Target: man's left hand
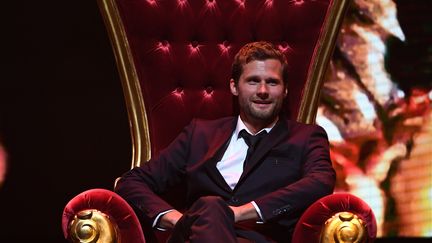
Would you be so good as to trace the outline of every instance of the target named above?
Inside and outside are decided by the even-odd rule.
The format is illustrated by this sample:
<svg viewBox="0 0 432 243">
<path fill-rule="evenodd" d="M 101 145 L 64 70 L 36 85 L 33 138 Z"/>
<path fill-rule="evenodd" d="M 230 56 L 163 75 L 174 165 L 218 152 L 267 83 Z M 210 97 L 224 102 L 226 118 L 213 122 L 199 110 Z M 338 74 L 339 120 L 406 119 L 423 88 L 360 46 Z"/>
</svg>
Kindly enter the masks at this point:
<svg viewBox="0 0 432 243">
<path fill-rule="evenodd" d="M 229 206 L 231 210 L 232 210 L 234 214 L 235 222 L 238 222 L 246 220 L 258 219 L 259 218 L 258 213 L 257 214 L 255 207 L 251 204 L 253 203 L 249 203 L 239 206 Z"/>
</svg>

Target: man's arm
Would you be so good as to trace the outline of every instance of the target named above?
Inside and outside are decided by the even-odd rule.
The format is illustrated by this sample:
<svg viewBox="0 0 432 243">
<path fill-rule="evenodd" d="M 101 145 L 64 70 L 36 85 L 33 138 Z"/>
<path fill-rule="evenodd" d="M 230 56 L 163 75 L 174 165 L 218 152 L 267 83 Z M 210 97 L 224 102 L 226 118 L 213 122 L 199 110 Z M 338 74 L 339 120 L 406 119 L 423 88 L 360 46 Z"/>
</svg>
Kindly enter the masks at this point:
<svg viewBox="0 0 432 243">
<path fill-rule="evenodd" d="M 133 169 L 122 176 L 114 190 L 137 209 L 141 211 L 148 219 L 153 220 L 162 212 L 173 209 L 173 207 L 157 195 L 165 192 L 167 189 L 181 181 L 185 173 L 186 164 L 190 147 L 191 135 L 194 129 L 195 124 L 194 120 L 189 126 L 185 128 L 179 136 L 157 157 L 152 159 L 148 162 L 139 167 Z M 165 223 L 162 217 L 159 221 Z"/>
<path fill-rule="evenodd" d="M 307 126 L 302 132 L 307 139 L 305 143 L 301 158 L 302 158 L 302 172 L 301 179 L 291 184 L 253 200 L 258 206 L 264 221 L 270 220 L 294 213 L 294 212 L 303 211 L 314 202 L 320 198 L 333 192 L 335 181 L 335 173 L 330 159 L 329 148 L 329 144 L 325 130 L 318 126 Z"/>
</svg>

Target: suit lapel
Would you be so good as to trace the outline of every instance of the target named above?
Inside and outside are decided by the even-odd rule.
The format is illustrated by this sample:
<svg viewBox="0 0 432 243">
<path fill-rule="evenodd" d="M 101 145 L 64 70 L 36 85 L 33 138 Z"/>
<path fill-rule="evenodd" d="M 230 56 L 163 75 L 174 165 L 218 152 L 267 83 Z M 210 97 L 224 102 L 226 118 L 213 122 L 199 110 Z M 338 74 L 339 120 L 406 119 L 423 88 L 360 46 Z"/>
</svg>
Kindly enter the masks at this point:
<svg viewBox="0 0 432 243">
<path fill-rule="evenodd" d="M 241 184 L 247 176 L 259 163 L 262 159 L 272 148 L 286 137 L 288 133 L 287 125 L 287 121 L 281 117 L 278 122 L 275 126 L 266 137 L 263 138 L 253 156 L 248 162 L 246 167 L 241 176 L 236 186 L 236 189 Z"/>
<path fill-rule="evenodd" d="M 216 164 L 222 156 L 226 149 L 228 145 L 229 140 L 235 127 L 235 121 L 233 122 L 228 122 L 220 127 L 216 128 L 215 137 L 209 139 L 209 145 L 210 143 L 209 149 L 206 154 L 203 160 L 202 160 L 209 176 L 215 183 L 228 192 L 232 191 L 228 184 L 227 184 L 225 180 L 218 170 Z"/>
</svg>

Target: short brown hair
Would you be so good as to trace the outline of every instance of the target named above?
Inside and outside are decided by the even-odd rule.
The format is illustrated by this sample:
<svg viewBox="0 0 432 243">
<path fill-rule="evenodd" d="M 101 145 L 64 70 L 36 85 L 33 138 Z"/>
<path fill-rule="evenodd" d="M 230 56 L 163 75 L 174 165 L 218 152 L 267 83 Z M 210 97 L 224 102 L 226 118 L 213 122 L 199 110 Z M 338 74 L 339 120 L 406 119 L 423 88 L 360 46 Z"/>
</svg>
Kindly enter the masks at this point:
<svg viewBox="0 0 432 243">
<path fill-rule="evenodd" d="M 268 42 L 262 41 L 249 43 L 243 46 L 239 51 L 234 58 L 234 61 L 232 65 L 232 74 L 231 76 L 237 86 L 240 77 L 243 71 L 243 66 L 249 62 L 258 60 L 261 61 L 269 59 L 275 59 L 280 61 L 282 65 L 282 76 L 285 87 L 287 85 L 288 71 L 288 67 L 287 60 L 284 54 L 277 49 L 274 45 Z"/>
</svg>

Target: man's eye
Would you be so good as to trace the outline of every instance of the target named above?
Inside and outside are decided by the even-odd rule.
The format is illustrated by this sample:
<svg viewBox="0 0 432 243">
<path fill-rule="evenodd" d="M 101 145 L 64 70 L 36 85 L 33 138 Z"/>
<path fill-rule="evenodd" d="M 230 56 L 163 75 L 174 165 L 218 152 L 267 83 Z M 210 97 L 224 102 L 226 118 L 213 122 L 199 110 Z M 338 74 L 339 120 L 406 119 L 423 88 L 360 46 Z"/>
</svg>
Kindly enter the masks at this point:
<svg viewBox="0 0 432 243">
<path fill-rule="evenodd" d="M 267 84 L 274 86 L 280 83 L 279 82 L 278 80 L 269 80 L 268 79 Z"/>
<path fill-rule="evenodd" d="M 248 83 L 253 84 L 255 84 L 259 82 L 259 80 L 257 79 L 250 79 L 249 78 Z"/>
</svg>

